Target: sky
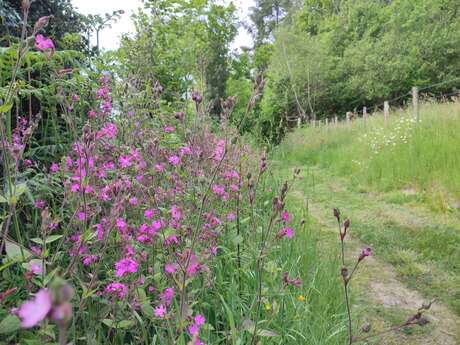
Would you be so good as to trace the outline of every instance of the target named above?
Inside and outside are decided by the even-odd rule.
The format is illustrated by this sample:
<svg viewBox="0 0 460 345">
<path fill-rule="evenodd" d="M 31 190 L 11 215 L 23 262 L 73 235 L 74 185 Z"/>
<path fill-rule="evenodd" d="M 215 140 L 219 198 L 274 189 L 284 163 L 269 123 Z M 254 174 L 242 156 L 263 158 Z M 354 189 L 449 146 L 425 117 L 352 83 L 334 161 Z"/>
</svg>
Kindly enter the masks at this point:
<svg viewBox="0 0 460 345">
<path fill-rule="evenodd" d="M 106 50 L 116 49 L 119 45 L 121 34 L 130 33 L 134 32 L 134 27 L 129 16 L 138 8 L 143 6 L 140 0 L 72 0 L 73 4 L 81 14 L 98 14 L 102 15 L 106 13 L 111 13 L 112 11 L 122 9 L 125 13 L 117 23 L 110 28 L 104 29 L 100 34 L 100 40 L 102 48 Z M 249 8 L 254 5 L 254 0 L 232 0 L 237 8 L 237 13 L 240 20 L 247 21 L 249 13 Z M 242 46 L 251 46 L 252 42 L 251 37 L 247 31 L 242 27 L 240 27 L 236 38 L 232 45 L 232 49 L 237 49 Z M 230 3 L 230 0 L 223 0 L 223 2 Z"/>
</svg>

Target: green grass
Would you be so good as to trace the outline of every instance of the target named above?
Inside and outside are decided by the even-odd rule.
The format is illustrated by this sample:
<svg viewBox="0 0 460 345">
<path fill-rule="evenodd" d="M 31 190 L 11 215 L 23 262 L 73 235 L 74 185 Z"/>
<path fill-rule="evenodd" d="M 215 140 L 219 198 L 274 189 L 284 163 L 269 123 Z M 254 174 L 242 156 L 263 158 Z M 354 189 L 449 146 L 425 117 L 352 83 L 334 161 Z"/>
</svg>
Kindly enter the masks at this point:
<svg viewBox="0 0 460 345">
<path fill-rule="evenodd" d="M 337 126 L 314 128 L 309 127 L 291 133 L 280 147 L 284 159 L 295 164 L 318 165 L 336 175 L 349 178 L 356 187 L 383 192 L 400 191 L 412 201 L 420 202 L 438 210 L 457 209 L 460 205 L 460 103 L 437 104 L 427 103 L 421 106 L 420 116 L 421 122 L 417 125 L 410 110 L 400 110 L 391 112 L 389 124 L 385 126 L 381 114 L 371 117 L 366 123 L 361 119 L 348 124 L 342 123 Z"/>
<path fill-rule="evenodd" d="M 372 247 L 377 258 L 391 265 L 400 281 L 409 288 L 419 291 L 427 300 L 433 298 L 449 307 L 454 314 L 460 317 L 460 246 L 459 206 L 460 191 L 460 103 L 435 104 L 427 103 L 421 107 L 421 122 L 418 124 L 411 120 L 411 112 L 403 110 L 392 112 L 390 121 L 386 127 L 381 116 L 373 116 L 366 123 L 361 119 L 348 124 L 342 123 L 337 126 L 314 128 L 303 128 L 292 132 L 271 155 L 279 170 L 286 172 L 296 167 L 303 169 L 303 179 L 297 189 L 297 193 L 310 203 L 318 220 L 326 221 L 333 207 L 339 207 L 352 220 L 351 235 L 365 245 Z M 379 145 L 384 139 L 394 137 L 387 145 Z M 366 293 L 364 289 L 357 293 Z"/>
</svg>

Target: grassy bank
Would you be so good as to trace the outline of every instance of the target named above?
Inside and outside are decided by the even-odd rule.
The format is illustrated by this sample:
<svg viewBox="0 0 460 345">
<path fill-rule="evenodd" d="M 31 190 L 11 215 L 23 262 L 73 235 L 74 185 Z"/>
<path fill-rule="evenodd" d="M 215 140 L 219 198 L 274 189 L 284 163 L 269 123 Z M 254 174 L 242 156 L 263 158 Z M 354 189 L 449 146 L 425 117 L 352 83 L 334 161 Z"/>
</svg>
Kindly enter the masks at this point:
<svg viewBox="0 0 460 345">
<path fill-rule="evenodd" d="M 426 103 L 421 108 L 420 114 L 421 122 L 417 124 L 410 110 L 396 110 L 391 112 L 389 124 L 385 125 L 380 113 L 366 121 L 359 119 L 349 124 L 341 123 L 337 126 L 332 126 L 317 128 L 304 128 L 289 135 L 279 150 L 285 160 L 299 164 L 316 165 L 326 168 L 335 175 L 349 178 L 358 189 L 372 190 L 381 192 L 400 191 L 391 197 L 396 201 L 404 202 L 411 201 L 430 205 L 434 209 L 441 210 L 456 209 L 460 207 L 460 105 L 456 103 L 437 104 L 433 103 Z"/>
</svg>

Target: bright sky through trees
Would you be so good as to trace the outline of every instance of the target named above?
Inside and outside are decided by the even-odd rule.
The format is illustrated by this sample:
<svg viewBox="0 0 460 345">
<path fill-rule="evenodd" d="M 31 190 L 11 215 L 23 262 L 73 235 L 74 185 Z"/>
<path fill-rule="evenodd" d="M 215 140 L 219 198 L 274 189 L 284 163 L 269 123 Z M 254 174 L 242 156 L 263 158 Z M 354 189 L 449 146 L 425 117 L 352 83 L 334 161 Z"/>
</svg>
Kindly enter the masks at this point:
<svg viewBox="0 0 460 345">
<path fill-rule="evenodd" d="M 116 10 L 123 9 L 125 13 L 118 22 L 114 24 L 112 28 L 108 28 L 101 31 L 101 42 L 102 48 L 107 50 L 116 49 L 119 45 L 120 36 L 125 33 L 134 32 L 134 26 L 130 19 L 130 15 L 139 7 L 143 5 L 140 0 L 97 0 L 73 0 L 74 5 L 81 14 L 99 14 L 110 13 Z M 249 8 L 254 5 L 254 0 L 233 0 L 237 7 L 240 20 L 247 21 L 249 13 Z M 247 31 L 241 25 L 237 36 L 232 46 L 235 49 L 244 46 L 251 46 L 252 42 L 251 38 Z M 228 3 L 231 1 L 225 0 L 223 2 Z"/>
</svg>

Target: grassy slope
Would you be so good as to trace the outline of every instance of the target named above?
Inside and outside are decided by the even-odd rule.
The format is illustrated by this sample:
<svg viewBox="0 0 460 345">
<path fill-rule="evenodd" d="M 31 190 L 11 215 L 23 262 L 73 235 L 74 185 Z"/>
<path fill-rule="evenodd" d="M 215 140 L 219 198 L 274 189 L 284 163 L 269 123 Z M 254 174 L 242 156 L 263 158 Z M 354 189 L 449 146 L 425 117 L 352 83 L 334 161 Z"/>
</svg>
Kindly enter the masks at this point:
<svg viewBox="0 0 460 345">
<path fill-rule="evenodd" d="M 400 196 L 403 202 L 407 199 L 415 199 L 434 208 L 443 210 L 460 207 L 460 103 L 449 104 L 425 104 L 421 109 L 421 122 L 418 127 L 409 112 L 402 111 L 392 112 L 389 124 L 385 126 L 381 116 L 375 116 L 366 123 L 362 120 L 353 121 L 351 125 L 341 124 L 336 127 L 306 128 L 296 132 L 286 139 L 281 149 L 284 159 L 293 162 L 310 165 L 319 165 L 337 175 L 348 177 L 353 184 L 366 188 L 372 187 L 376 191 L 406 190 L 410 195 Z"/>
<path fill-rule="evenodd" d="M 363 244 L 372 246 L 377 258 L 394 270 L 396 277 L 408 288 L 418 292 L 425 298 L 435 297 L 451 309 L 440 312 L 456 325 L 460 311 L 460 247 L 460 227 L 458 223 L 457 201 L 460 197 L 460 104 L 427 105 L 422 108 L 422 120 L 418 128 L 407 113 L 392 114 L 394 118 L 386 128 L 380 118 L 373 118 L 365 125 L 362 121 L 341 125 L 336 128 L 304 129 L 292 133 L 274 155 L 274 160 L 279 163 L 280 174 L 287 173 L 294 165 L 304 169 L 304 181 L 296 188 L 300 198 L 309 202 L 312 215 L 321 220 L 328 218 L 331 207 L 338 206 L 352 219 L 352 232 Z M 377 311 L 366 310 L 367 319 L 374 319 L 372 313 L 384 316 L 381 323 L 389 323 L 396 313 L 377 307 Z M 325 247 L 331 248 L 330 241 L 326 235 Z M 454 341 L 459 341 L 460 335 L 454 334 Z M 365 283 L 361 292 L 369 288 Z M 366 281 L 372 282 L 370 275 Z M 381 145 L 386 139 L 387 145 Z"/>
</svg>

